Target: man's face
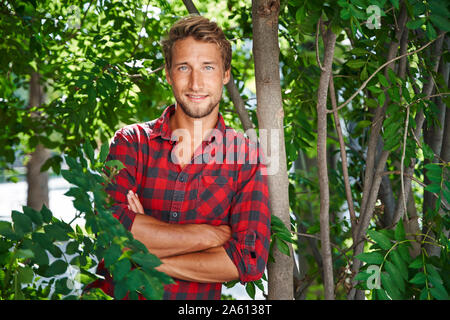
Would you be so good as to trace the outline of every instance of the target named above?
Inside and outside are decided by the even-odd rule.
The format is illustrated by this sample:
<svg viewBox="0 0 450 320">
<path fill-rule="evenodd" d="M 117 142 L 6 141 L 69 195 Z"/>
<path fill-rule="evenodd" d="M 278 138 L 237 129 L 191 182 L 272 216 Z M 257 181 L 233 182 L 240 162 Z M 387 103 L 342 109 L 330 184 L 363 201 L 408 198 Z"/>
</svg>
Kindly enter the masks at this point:
<svg viewBox="0 0 450 320">
<path fill-rule="evenodd" d="M 185 114 L 192 118 L 202 118 L 208 116 L 218 106 L 221 99 L 223 86 L 230 80 L 230 70 L 224 70 L 220 49 L 216 44 L 195 40 L 192 36 L 185 39 L 177 41 L 172 49 L 172 65 L 170 70 L 166 69 L 166 77 L 168 82 L 171 86 L 178 106 L 183 110 Z"/>
</svg>

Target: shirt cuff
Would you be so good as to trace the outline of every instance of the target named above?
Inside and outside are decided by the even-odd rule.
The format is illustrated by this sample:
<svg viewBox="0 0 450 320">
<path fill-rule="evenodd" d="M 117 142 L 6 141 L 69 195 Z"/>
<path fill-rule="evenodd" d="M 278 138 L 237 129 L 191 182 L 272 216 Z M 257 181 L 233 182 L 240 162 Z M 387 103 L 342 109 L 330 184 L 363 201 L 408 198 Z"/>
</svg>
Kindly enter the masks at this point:
<svg viewBox="0 0 450 320">
<path fill-rule="evenodd" d="M 248 233 L 238 235 L 237 240 L 231 239 L 224 244 L 223 246 L 228 255 L 237 268 L 239 273 L 239 279 L 242 284 L 246 282 L 253 281 L 257 280 L 261 278 L 264 271 L 260 272 L 257 267 L 257 259 L 255 249 L 255 232 L 246 232 Z"/>
</svg>

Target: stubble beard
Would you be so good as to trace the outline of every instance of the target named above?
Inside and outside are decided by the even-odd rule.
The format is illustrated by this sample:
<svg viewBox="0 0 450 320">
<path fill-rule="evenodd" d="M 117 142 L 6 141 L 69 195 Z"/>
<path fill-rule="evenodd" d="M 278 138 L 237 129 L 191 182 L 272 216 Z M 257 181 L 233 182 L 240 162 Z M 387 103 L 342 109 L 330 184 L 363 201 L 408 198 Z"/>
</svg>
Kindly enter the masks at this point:
<svg viewBox="0 0 450 320">
<path fill-rule="evenodd" d="M 219 104 L 222 97 L 222 95 L 220 95 L 219 99 L 210 103 L 206 109 L 202 109 L 198 110 L 197 111 L 195 107 L 189 107 L 189 105 L 185 104 L 183 104 L 180 100 L 182 99 L 176 99 L 176 103 L 183 111 L 186 115 L 192 118 L 196 119 L 200 119 L 206 117 L 211 114 L 214 110 Z"/>
</svg>

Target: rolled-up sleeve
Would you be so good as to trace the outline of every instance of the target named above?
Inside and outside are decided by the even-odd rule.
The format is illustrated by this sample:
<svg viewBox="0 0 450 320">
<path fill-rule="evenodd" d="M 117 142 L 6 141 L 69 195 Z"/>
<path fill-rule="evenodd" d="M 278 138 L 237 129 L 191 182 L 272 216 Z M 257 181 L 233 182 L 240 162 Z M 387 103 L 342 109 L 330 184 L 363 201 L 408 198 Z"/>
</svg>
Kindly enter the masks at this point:
<svg viewBox="0 0 450 320">
<path fill-rule="evenodd" d="M 270 243 L 270 221 L 269 200 L 266 169 L 262 163 L 255 164 L 243 164 L 239 171 L 238 177 L 237 190 L 231 206 L 230 221 L 230 226 L 232 231 L 232 235 L 229 241 L 225 243 L 224 248 L 238 270 L 241 283 L 257 280 L 261 278 L 264 273 L 267 262 Z"/>
<path fill-rule="evenodd" d="M 111 198 L 112 202 L 111 209 L 114 217 L 118 219 L 127 230 L 130 231 L 136 215 L 136 213 L 128 209 L 127 193 L 130 189 L 136 192 L 136 174 L 137 162 L 136 149 L 133 142 L 132 136 L 128 134 L 122 129 L 117 131 L 110 144 L 110 150 L 108 155 L 106 161 L 113 160 L 120 160 L 125 166 L 114 178 L 112 183 L 106 187 L 106 191 Z"/>
</svg>

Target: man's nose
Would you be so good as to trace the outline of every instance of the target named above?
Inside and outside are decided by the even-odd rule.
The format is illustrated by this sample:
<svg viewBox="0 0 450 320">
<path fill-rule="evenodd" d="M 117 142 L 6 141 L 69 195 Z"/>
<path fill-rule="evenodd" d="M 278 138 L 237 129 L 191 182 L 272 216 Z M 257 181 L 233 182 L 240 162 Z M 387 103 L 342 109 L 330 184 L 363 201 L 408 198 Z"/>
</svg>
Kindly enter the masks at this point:
<svg viewBox="0 0 450 320">
<path fill-rule="evenodd" d="M 190 81 L 190 89 L 194 91 L 198 91 L 202 89 L 203 87 L 203 82 L 202 75 L 200 71 L 201 70 L 194 70 L 191 72 Z"/>
</svg>

